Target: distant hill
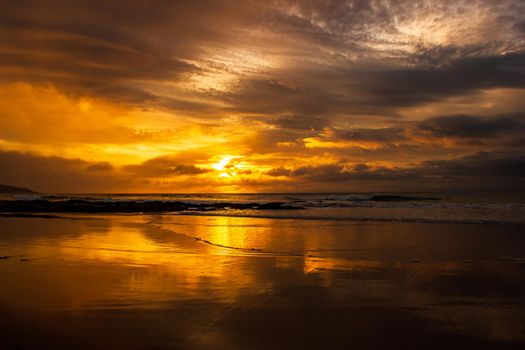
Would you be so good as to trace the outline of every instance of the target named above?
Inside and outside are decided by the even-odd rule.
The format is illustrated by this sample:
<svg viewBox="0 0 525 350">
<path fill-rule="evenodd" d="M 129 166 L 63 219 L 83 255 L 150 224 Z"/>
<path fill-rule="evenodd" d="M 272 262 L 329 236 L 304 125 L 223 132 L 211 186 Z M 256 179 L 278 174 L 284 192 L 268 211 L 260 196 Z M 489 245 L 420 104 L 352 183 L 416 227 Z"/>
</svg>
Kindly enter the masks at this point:
<svg viewBox="0 0 525 350">
<path fill-rule="evenodd" d="M 37 193 L 29 189 L 25 188 L 11 186 L 5 185 L 0 184 L 0 194 L 32 194 Z"/>
</svg>

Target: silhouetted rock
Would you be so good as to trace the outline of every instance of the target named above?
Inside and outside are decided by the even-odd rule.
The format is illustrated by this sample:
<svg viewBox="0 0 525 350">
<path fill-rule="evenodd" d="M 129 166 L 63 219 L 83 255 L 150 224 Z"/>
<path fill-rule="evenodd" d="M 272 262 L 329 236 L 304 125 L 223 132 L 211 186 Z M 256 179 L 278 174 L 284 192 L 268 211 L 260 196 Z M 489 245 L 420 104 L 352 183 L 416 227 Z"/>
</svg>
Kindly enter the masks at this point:
<svg viewBox="0 0 525 350">
<path fill-rule="evenodd" d="M 158 213 L 165 212 L 196 211 L 201 212 L 232 209 L 239 210 L 247 209 L 260 210 L 304 209 L 300 207 L 288 205 L 282 202 L 262 203 L 215 203 L 199 204 L 174 201 L 94 201 L 79 199 L 74 199 L 53 201 L 38 199 L 36 200 L 0 201 L 0 212 L 7 213 L 42 213 L 59 212 L 68 213 Z"/>
<path fill-rule="evenodd" d="M 287 209 L 304 209 L 304 208 L 296 206 L 286 205 L 285 203 L 277 202 L 272 202 L 270 203 L 266 203 L 259 205 L 256 209 L 264 210 L 268 210 Z"/>
<path fill-rule="evenodd" d="M 0 194 L 36 194 L 36 192 L 26 188 L 17 187 L 13 186 L 3 185 L 0 184 Z"/>
</svg>

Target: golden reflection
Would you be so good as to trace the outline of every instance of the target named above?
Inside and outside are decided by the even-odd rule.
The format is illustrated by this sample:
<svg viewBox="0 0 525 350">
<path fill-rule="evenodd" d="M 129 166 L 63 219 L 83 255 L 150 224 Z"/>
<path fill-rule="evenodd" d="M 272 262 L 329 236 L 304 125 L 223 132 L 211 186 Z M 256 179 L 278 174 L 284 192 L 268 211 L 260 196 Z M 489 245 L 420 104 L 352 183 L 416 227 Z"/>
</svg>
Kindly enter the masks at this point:
<svg viewBox="0 0 525 350">
<path fill-rule="evenodd" d="M 46 278 L 57 296 L 66 294 L 71 290 L 75 291 L 74 295 L 70 295 L 70 308 L 100 307 L 108 300 L 126 299 L 133 303 L 140 294 L 139 307 L 155 308 L 170 300 L 195 299 L 206 297 L 210 292 L 223 301 L 235 301 L 243 291 L 244 286 L 257 285 L 253 275 L 240 268 L 233 268 L 231 261 L 223 260 L 220 249 L 198 242 L 191 238 L 168 231 L 156 229 L 144 222 L 117 222 L 113 220 L 104 221 L 104 230 L 91 226 L 92 222 L 87 221 L 85 225 L 75 227 L 76 232 L 75 236 L 53 237 L 39 237 L 29 244 L 22 255 L 28 258 L 28 262 L 46 261 L 60 257 L 62 262 L 59 267 L 46 271 Z M 240 243 L 229 238 L 225 230 L 216 230 L 213 238 L 226 245 Z M 209 285 L 210 281 L 216 279 L 222 281 L 220 286 Z M 42 302 L 41 297 L 30 302 L 38 304 Z M 104 305 L 104 307 L 121 307 L 117 304 L 113 305 Z"/>
<path fill-rule="evenodd" d="M 480 262 L 467 264 L 454 257 L 458 234 L 452 227 L 446 247 L 436 246 L 436 236 L 443 238 L 444 230 L 431 231 L 433 226 L 401 225 L 357 224 L 250 218 L 171 216 L 155 217 L 99 216 L 84 220 L 75 216 L 70 219 L 1 218 L 2 254 L 10 258 L 0 260 L 0 274 L 7 282 L 0 290 L 0 301 L 6 313 L 21 310 L 74 310 L 79 312 L 124 309 L 137 311 L 141 309 L 174 310 L 179 306 L 193 308 L 197 306 L 221 305 L 229 307 L 287 307 L 291 305 L 310 308 L 312 299 L 303 297 L 314 292 L 316 307 L 363 305 L 415 310 L 417 318 L 441 321 L 454 318 L 460 322 L 449 324 L 472 334 L 499 340 L 522 339 L 521 329 L 507 326 L 513 320 L 519 320 L 512 310 L 501 310 L 501 302 L 508 294 L 500 295 L 497 300 L 489 295 L 470 294 L 466 304 L 458 303 L 457 291 L 467 282 L 485 286 L 488 279 L 513 283 L 521 290 L 519 265 Z M 407 258 L 421 255 L 427 259 L 416 263 Z M 431 305 L 440 305 L 436 313 Z M 470 229 L 461 226 L 463 234 Z"/>
</svg>

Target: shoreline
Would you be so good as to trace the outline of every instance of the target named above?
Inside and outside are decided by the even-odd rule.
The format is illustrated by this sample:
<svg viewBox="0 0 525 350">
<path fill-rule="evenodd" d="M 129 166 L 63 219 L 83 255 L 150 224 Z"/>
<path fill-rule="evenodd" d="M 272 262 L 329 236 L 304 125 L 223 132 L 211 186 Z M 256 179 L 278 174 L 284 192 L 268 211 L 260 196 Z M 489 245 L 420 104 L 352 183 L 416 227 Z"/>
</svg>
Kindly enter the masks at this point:
<svg viewBox="0 0 525 350">
<path fill-rule="evenodd" d="M 215 210 L 205 210 L 201 211 L 187 210 L 174 211 L 170 212 L 158 211 L 147 212 L 105 211 L 41 211 L 0 212 L 0 217 L 25 218 L 64 219 L 89 219 L 91 215 L 132 216 L 158 215 L 167 216 L 187 216 L 220 217 L 286 220 L 325 221 L 367 223 L 395 223 L 434 224 L 483 225 L 496 225 L 525 226 L 525 222 L 497 220 L 465 219 L 437 219 L 414 217 L 404 217 L 406 218 L 371 216 L 366 217 L 360 216 L 348 216 L 344 217 L 332 216 L 322 216 L 278 215 L 270 211 L 275 210 L 286 212 L 286 208 L 278 209 L 251 209 L 259 212 L 215 212 Z M 69 216 L 68 214 L 86 215 L 77 218 Z M 382 208 L 367 208 L 371 211 Z M 330 208 L 317 208 L 324 210 L 330 210 Z"/>
</svg>

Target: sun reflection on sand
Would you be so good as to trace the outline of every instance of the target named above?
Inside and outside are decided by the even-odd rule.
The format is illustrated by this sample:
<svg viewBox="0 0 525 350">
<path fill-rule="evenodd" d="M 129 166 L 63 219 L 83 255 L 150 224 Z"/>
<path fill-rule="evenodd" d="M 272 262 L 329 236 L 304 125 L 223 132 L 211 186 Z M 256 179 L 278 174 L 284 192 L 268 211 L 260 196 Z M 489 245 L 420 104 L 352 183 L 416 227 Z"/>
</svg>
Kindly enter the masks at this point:
<svg viewBox="0 0 525 350">
<path fill-rule="evenodd" d="M 197 312 L 192 324 L 196 327 L 204 322 L 210 328 L 196 333 L 232 336 L 223 326 L 240 315 L 260 312 L 271 320 L 271 328 L 281 323 L 280 317 L 297 317 L 297 312 L 309 315 L 300 322 L 310 322 L 312 317 L 330 317 L 323 322 L 333 322 L 332 315 L 338 315 L 341 322 L 360 322 L 362 313 L 354 314 L 363 308 L 377 316 L 385 308 L 403 313 L 405 326 L 423 322 L 452 331 L 460 330 L 478 338 L 505 341 L 524 340 L 520 326 L 508 327 L 509 323 L 522 324 L 521 307 L 500 309 L 501 299 L 512 305 L 522 288 L 519 265 L 506 263 L 462 262 L 455 255 L 454 245 L 461 245 L 458 236 L 472 228 L 463 226 L 451 234 L 444 247 L 432 240 L 432 227 L 439 228 L 436 234 L 444 236 L 440 225 L 384 225 L 302 222 L 256 218 L 172 216 L 94 216 L 87 219 L 72 216 L 68 219 L 0 218 L 1 250 L 9 258 L 0 261 L 0 277 L 8 282 L 0 290 L 0 302 L 5 313 L 16 314 L 22 310 L 68 312 L 85 317 L 91 312 L 157 312 L 177 318 Z M 408 242 L 419 245 L 416 250 L 402 248 Z M 493 286 L 494 280 L 498 286 L 510 286 L 504 293 Z M 445 256 L 429 254 L 446 248 Z M 250 316 L 241 323 L 264 319 Z M 423 255 L 425 260 L 407 259 Z M 140 327 L 150 327 L 147 321 Z M 191 336 L 181 331 L 180 336 Z"/>
<path fill-rule="evenodd" d="M 221 300 L 235 300 L 242 291 L 243 286 L 257 286 L 253 277 L 243 269 L 234 268 L 231 261 L 222 260 L 221 256 L 233 254 L 231 250 L 204 244 L 191 238 L 167 231 L 157 229 L 147 224 L 147 220 L 141 219 L 134 222 L 115 223 L 102 232 L 87 227 L 78 235 L 58 240 L 47 237 L 37 240 L 27 247 L 26 255 L 40 257 L 62 257 L 68 266 L 79 268 L 81 273 L 77 276 L 66 275 L 72 285 L 91 284 L 75 297 L 74 305 L 80 308 L 90 304 L 99 305 L 97 299 L 128 298 L 133 304 L 140 293 L 140 306 L 155 307 L 174 299 L 178 300 L 206 297 L 209 288 L 214 289 L 213 293 Z M 242 242 L 230 235 L 225 225 L 215 227 L 212 234 L 213 241 L 226 246 L 232 245 L 241 246 Z M 95 282 L 85 276 L 92 274 L 84 269 L 83 263 L 90 264 L 94 274 L 102 273 L 102 279 Z M 62 282 L 65 272 L 58 269 L 53 279 Z M 113 283 L 126 283 L 127 287 L 120 286 L 118 291 L 111 292 Z M 129 273 L 127 280 L 112 280 L 112 275 L 117 276 Z M 211 280 L 221 280 L 221 286 L 208 286 Z M 96 295 L 99 290 L 105 295 Z"/>
</svg>

